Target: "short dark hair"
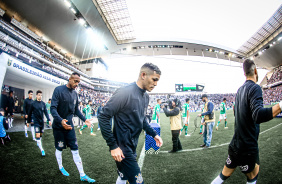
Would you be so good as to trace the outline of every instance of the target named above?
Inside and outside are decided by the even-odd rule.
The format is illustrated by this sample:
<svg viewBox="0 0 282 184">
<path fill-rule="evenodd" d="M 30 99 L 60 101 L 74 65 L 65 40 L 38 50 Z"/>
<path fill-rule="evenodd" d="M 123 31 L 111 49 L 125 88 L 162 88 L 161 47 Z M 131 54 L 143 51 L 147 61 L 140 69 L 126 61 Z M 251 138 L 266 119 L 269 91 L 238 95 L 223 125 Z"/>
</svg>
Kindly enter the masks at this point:
<svg viewBox="0 0 282 184">
<path fill-rule="evenodd" d="M 186 102 L 190 101 L 190 99 L 188 98 L 186 98 Z"/>
<path fill-rule="evenodd" d="M 12 92 L 13 93 L 12 89 L 10 92 L 9 90 L 9 96 Z"/>
<path fill-rule="evenodd" d="M 81 75 L 76 72 L 75 72 L 70 75 L 76 75 L 80 77 L 80 76 Z"/>
<path fill-rule="evenodd" d="M 51 98 L 47 101 L 49 101 L 53 100 Z"/>
<path fill-rule="evenodd" d="M 4 112 L 4 109 L 2 108 L 0 108 L 0 112 Z"/>
<path fill-rule="evenodd" d="M 249 60 L 251 59 L 246 59 L 243 63 L 243 68 L 245 76 L 253 76 L 254 74 L 254 70 L 256 66 L 254 62 L 255 61 Z"/>
<path fill-rule="evenodd" d="M 33 93 L 33 92 L 34 91 L 30 90 L 29 89 L 28 94 Z"/>
<path fill-rule="evenodd" d="M 36 93 L 36 95 L 40 93 L 42 94 L 42 91 L 40 90 L 39 89 Z"/>
<path fill-rule="evenodd" d="M 159 67 L 151 63 L 145 63 L 141 68 L 141 70 L 145 68 L 147 68 L 152 71 L 155 71 L 157 74 L 161 75 L 161 72 L 159 68 L 157 68 Z"/>
<path fill-rule="evenodd" d="M 225 99 L 227 98 L 223 98 L 223 101 L 227 100 Z"/>
<path fill-rule="evenodd" d="M 202 100 L 205 96 L 207 98 L 209 97 L 205 94 L 203 94 L 201 98 Z"/>
</svg>

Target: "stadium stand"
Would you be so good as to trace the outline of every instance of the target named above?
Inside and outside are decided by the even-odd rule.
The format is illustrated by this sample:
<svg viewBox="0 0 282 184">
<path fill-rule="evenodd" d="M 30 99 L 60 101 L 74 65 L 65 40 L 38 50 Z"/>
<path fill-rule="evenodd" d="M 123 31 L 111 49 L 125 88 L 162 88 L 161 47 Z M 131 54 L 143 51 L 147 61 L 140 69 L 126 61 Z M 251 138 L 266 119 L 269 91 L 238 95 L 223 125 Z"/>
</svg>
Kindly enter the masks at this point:
<svg viewBox="0 0 282 184">
<path fill-rule="evenodd" d="M 267 82 L 268 86 L 270 84 L 272 84 L 276 82 L 282 81 L 282 66 L 279 66 L 273 70 L 273 73 L 271 77 Z"/>
<path fill-rule="evenodd" d="M 88 79 L 92 80 L 90 77 L 83 73 L 74 65 L 69 61 L 61 55 L 52 49 L 41 43 L 38 39 L 34 39 L 34 36 L 30 36 L 26 33 L 30 33 L 30 30 L 23 32 L 19 29 L 15 27 L 1 18 L 0 21 L 0 50 L 10 55 L 19 59 L 26 64 L 53 75 L 63 79 L 67 80 L 69 76 L 72 72 L 77 72 Z M 94 86 L 82 81 L 80 85 L 84 87 L 98 91 L 108 92 L 112 92 L 116 89 L 116 86 L 122 86 L 126 83 L 112 82 L 114 81 L 103 80 L 96 78 L 96 80 L 100 85 Z M 115 87 L 106 87 L 101 85 L 111 85 Z"/>
</svg>

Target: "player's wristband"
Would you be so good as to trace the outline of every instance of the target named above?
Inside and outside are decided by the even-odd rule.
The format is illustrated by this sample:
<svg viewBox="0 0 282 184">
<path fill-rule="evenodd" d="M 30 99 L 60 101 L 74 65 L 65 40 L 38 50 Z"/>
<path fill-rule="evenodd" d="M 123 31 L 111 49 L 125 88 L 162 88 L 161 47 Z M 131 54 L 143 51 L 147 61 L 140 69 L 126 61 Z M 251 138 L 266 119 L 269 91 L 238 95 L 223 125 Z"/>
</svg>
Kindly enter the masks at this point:
<svg viewBox="0 0 282 184">
<path fill-rule="evenodd" d="M 282 101 L 280 101 L 279 105 L 282 112 Z"/>
</svg>

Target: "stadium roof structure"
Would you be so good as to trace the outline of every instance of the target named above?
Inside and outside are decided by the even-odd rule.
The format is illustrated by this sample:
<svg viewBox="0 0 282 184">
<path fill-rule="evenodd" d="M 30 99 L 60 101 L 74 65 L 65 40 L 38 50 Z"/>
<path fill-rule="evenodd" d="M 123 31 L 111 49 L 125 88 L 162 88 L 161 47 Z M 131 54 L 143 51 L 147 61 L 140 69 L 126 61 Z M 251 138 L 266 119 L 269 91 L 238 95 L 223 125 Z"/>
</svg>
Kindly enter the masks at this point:
<svg viewBox="0 0 282 184">
<path fill-rule="evenodd" d="M 258 66 L 270 69 L 282 63 L 281 44 L 272 45 L 280 37 L 281 29 L 281 0 L 258 1 L 254 0 L 246 1 L 242 0 L 234 1 L 217 0 L 213 1 L 194 1 L 180 0 L 170 1 L 156 0 L 152 1 L 148 0 L 77 0 L 50 0 L 46 1 L 30 0 L 5 0 L 0 3 L 0 7 L 8 12 L 17 20 L 36 28 L 36 33 L 42 36 L 42 40 L 49 41 L 48 44 L 72 55 L 82 61 L 98 57 L 103 57 L 111 54 L 118 55 L 147 55 L 151 56 L 160 55 L 182 55 L 210 57 L 240 62 L 246 58 L 253 57 Z M 104 45 L 102 47 L 96 44 Z M 263 54 L 257 54 L 263 51 Z"/>
</svg>

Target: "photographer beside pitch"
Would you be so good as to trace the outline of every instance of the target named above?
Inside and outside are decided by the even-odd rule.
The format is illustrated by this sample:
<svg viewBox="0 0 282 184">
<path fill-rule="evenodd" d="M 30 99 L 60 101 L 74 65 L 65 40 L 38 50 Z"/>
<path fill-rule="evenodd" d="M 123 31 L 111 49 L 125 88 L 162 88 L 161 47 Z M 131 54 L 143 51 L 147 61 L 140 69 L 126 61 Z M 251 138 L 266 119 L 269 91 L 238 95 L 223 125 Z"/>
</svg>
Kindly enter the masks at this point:
<svg viewBox="0 0 282 184">
<path fill-rule="evenodd" d="M 238 165 L 240 168 L 241 172 L 245 174 L 247 178 L 247 184 L 254 184 L 256 183 L 259 171 L 259 157 L 258 140 L 260 127 L 260 123 L 266 122 L 272 119 L 278 115 L 281 111 L 282 107 L 282 101 L 274 106 L 269 108 L 263 108 L 263 102 L 262 91 L 260 86 L 256 84 L 258 81 L 258 74 L 256 66 L 254 62 L 248 59 L 243 62 L 243 68 L 246 79 L 245 83 L 238 89 L 236 96 L 236 106 L 234 107 L 235 117 L 235 122 L 234 135 L 229 145 L 228 152 L 228 157 L 226 161 L 225 165 L 222 171 L 219 176 L 214 179 L 211 184 L 220 184 L 230 177 Z"/>
<path fill-rule="evenodd" d="M 181 124 L 181 104 L 179 100 L 177 99 L 175 99 L 169 103 L 169 106 L 170 110 L 168 110 L 163 104 L 161 107 L 164 111 L 165 115 L 168 117 L 170 117 L 170 123 L 172 135 L 173 149 L 168 153 L 174 153 L 182 150 L 182 146 L 179 137 L 180 131 L 182 127 Z"/>
</svg>

